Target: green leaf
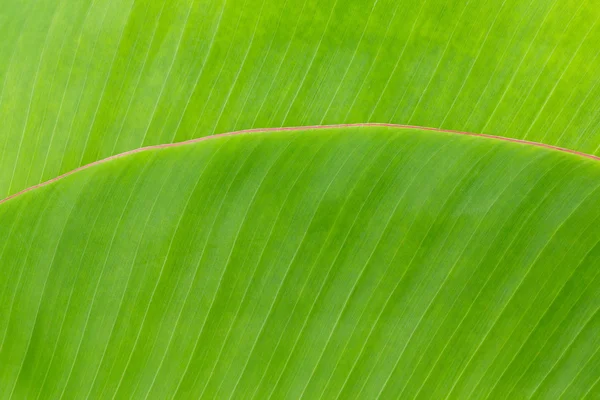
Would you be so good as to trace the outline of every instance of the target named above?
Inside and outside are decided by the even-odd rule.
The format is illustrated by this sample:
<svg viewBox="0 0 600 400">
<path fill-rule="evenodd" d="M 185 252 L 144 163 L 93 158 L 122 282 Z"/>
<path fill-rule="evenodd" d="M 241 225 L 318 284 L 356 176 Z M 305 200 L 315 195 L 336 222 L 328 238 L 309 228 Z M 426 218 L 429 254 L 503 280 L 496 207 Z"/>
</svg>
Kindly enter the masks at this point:
<svg viewBox="0 0 600 400">
<path fill-rule="evenodd" d="M 238 134 L 169 148 L 156 148 L 101 163 L 4 202 L 0 208 L 0 380 L 1 398 L 244 398 L 397 398 L 598 398 L 600 394 L 600 314 L 600 245 L 600 166 L 597 161 L 554 150 L 488 138 L 407 129 L 358 127 L 350 128 Z"/>
<path fill-rule="evenodd" d="M 600 153 L 599 75 L 600 9 L 596 0 L 462 0 L 458 1 L 416 0 L 2 0 L 0 18 L 0 198 L 99 159 L 150 144 L 169 143 L 207 135 L 250 128 L 361 122 L 392 122 L 500 135 L 553 144 L 592 154 Z"/>
</svg>

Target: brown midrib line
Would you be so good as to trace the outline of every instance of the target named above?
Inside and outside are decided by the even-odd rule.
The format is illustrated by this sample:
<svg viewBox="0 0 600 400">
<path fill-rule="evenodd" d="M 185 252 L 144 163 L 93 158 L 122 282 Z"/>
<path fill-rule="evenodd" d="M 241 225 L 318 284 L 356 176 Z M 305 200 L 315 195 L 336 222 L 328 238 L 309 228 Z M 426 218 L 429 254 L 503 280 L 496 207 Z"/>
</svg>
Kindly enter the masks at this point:
<svg viewBox="0 0 600 400">
<path fill-rule="evenodd" d="M 287 127 L 265 128 L 254 128 L 224 133 L 202 137 L 180 142 L 154 145 L 139 148 L 114 155 L 82 166 L 44 182 L 29 187 L 0 200 L 1 204 L 35 189 L 45 186 L 71 175 L 79 171 L 122 157 L 137 153 L 156 149 L 160 149 L 183 146 L 190 144 L 222 137 L 253 133 L 266 132 L 292 131 L 316 129 L 330 129 L 350 127 L 384 127 L 413 129 L 449 133 L 476 137 L 480 137 L 510 142 L 539 147 L 572 154 L 586 158 L 600 161 L 600 157 L 585 153 L 552 145 L 519 139 L 486 134 L 413 125 L 386 123 L 351 123 L 347 124 L 315 125 Z"/>
</svg>

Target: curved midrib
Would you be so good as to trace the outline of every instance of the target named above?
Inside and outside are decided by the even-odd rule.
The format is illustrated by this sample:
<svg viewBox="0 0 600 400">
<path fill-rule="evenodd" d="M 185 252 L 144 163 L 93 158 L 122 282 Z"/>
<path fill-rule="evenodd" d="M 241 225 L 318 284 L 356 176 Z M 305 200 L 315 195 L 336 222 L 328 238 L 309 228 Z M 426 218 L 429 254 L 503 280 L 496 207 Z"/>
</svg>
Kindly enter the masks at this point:
<svg viewBox="0 0 600 400">
<path fill-rule="evenodd" d="M 600 157 L 593 155 L 548 144 L 507 137 L 462 131 L 421 126 L 416 125 L 385 123 L 350 123 L 346 124 L 316 125 L 269 128 L 254 128 L 218 134 L 191 139 L 186 141 L 171 143 L 154 145 L 142 147 L 107 157 L 79 167 L 49 180 L 29 187 L 0 200 L 0 205 L 10 200 L 20 196 L 30 191 L 43 187 L 67 177 L 75 173 L 112 160 L 141 152 L 166 148 L 183 146 L 203 141 L 221 138 L 222 137 L 255 133 L 308 130 L 345 128 L 354 127 L 385 127 L 405 129 L 414 129 L 447 133 L 478 137 L 517 143 L 525 145 L 538 147 L 571 154 L 590 159 L 600 161 Z"/>
</svg>

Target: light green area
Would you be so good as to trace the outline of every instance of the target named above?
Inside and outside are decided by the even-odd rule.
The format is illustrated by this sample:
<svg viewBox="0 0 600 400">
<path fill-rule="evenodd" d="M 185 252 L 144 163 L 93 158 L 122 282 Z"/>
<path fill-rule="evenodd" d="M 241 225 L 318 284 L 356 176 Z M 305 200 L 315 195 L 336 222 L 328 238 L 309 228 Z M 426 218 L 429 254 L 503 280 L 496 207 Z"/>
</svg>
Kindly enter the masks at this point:
<svg viewBox="0 0 600 400">
<path fill-rule="evenodd" d="M 209 398 L 391 398 L 447 399 L 491 398 L 597 399 L 600 395 L 600 245 L 600 165 L 597 161 L 547 149 L 490 139 L 408 129 L 350 128 L 308 131 L 244 134 L 135 154 L 92 167 L 6 202 L 0 209 L 0 383 L 0 398 Z"/>
<path fill-rule="evenodd" d="M 0 9 L 0 198 L 89 162 L 145 145 L 165 143 L 239 129 L 358 122 L 388 122 L 454 129 L 523 138 L 596 154 L 600 153 L 600 56 L 600 10 L 597 0 L 3 0 Z"/>
</svg>

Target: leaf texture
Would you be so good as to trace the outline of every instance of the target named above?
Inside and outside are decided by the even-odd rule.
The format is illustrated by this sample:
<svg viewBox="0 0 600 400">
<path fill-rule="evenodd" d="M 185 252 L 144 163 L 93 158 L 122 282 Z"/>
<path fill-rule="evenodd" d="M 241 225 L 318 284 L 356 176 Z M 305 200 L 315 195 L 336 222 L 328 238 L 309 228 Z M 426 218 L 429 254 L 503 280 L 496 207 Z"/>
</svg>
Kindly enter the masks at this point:
<svg viewBox="0 0 600 400">
<path fill-rule="evenodd" d="M 211 134 L 250 128 L 365 122 L 387 122 L 435 127 L 521 138 L 565 147 L 592 154 L 600 154 L 599 120 L 600 10 L 596 0 L 460 0 L 279 0 L 3 0 L 0 18 L 0 198 L 96 160 L 146 145 L 175 142 Z"/>
<path fill-rule="evenodd" d="M 600 314 L 600 223 L 600 168 L 598 161 L 543 148 L 498 140 L 419 130 L 377 127 L 345 128 L 238 134 L 169 148 L 144 151 L 98 164 L 5 202 L 0 208 L 0 383 L 0 398 L 356 398 L 483 399 L 508 398 L 593 399 L 600 396 Z"/>
</svg>

